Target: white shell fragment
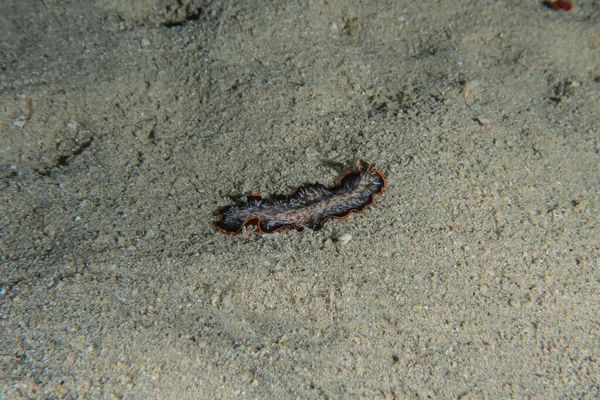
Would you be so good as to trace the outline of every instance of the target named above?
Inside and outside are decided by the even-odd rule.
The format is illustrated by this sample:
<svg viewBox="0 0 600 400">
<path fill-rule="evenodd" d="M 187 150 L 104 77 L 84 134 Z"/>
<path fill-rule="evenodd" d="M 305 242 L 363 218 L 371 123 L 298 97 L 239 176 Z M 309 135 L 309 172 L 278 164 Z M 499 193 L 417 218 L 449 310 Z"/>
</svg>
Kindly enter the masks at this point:
<svg viewBox="0 0 600 400">
<path fill-rule="evenodd" d="M 349 234 L 344 234 L 338 238 L 337 241 L 342 246 L 347 244 L 352 240 L 352 236 Z"/>
</svg>

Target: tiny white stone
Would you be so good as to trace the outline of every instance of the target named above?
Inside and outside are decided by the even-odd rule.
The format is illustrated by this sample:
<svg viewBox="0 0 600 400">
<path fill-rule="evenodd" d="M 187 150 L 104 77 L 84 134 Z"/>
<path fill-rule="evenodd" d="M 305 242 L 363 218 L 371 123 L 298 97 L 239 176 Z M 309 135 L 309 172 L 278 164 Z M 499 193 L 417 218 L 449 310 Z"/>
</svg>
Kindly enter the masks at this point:
<svg viewBox="0 0 600 400">
<path fill-rule="evenodd" d="M 24 127 L 27 122 L 26 118 L 22 115 L 20 115 L 14 119 L 13 122 L 13 126 L 19 127 L 20 128 Z"/>
<path fill-rule="evenodd" d="M 341 245 L 345 245 L 351 241 L 352 240 L 352 236 L 349 234 L 343 234 L 342 236 L 337 239 L 338 243 Z"/>
</svg>

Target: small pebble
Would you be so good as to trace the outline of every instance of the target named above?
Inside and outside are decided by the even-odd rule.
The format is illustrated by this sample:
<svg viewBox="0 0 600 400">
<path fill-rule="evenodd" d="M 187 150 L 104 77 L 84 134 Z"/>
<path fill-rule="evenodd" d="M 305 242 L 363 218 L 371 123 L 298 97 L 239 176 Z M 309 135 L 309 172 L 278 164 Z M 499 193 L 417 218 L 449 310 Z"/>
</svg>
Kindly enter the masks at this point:
<svg viewBox="0 0 600 400">
<path fill-rule="evenodd" d="M 351 241 L 352 240 L 352 236 L 349 234 L 344 234 L 336 240 L 341 246 L 345 245 Z"/>
</svg>

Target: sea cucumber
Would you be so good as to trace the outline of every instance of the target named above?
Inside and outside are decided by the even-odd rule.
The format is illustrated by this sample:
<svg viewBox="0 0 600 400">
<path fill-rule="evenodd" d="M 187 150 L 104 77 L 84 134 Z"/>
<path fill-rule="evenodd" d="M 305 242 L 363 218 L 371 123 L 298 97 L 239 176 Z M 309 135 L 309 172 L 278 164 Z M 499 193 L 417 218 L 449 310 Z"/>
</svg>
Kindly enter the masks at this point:
<svg viewBox="0 0 600 400">
<path fill-rule="evenodd" d="M 273 233 L 286 228 L 301 230 L 306 227 L 317 231 L 328 219 L 335 218 L 343 219 L 349 216 L 352 212 L 362 212 L 369 206 L 375 202 L 375 194 L 383 194 L 387 184 L 385 177 L 378 169 L 362 160 L 357 160 L 357 172 L 348 172 L 343 176 L 338 184 L 327 187 L 318 183 L 301 186 L 291 195 L 276 195 L 270 199 L 263 199 L 260 195 L 254 194 L 248 195 L 246 204 L 226 206 L 218 214 L 217 229 L 227 234 L 238 234 L 247 223 L 256 222 L 260 233 Z"/>
</svg>

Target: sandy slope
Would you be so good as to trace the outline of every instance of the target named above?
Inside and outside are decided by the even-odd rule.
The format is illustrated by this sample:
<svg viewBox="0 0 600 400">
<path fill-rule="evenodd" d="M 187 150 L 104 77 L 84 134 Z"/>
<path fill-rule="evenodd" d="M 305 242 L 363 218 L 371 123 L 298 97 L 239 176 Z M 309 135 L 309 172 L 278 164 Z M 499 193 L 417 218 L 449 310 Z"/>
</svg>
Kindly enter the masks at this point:
<svg viewBox="0 0 600 400">
<path fill-rule="evenodd" d="M 0 3 L 0 392 L 2 398 L 122 398 L 259 398 L 459 398 L 560 397 L 595 398 L 600 395 L 600 151 L 600 8 L 595 1 L 576 1 L 572 12 L 554 12 L 536 1 L 408 2 L 283 2 L 265 7 L 264 2 L 138 1 L 133 7 L 110 1 L 7 0 Z M 266 194 L 288 192 L 303 182 L 333 183 L 359 156 L 377 164 L 388 179 L 389 188 L 366 213 L 327 223 L 322 231 L 288 231 L 265 237 L 251 230 L 233 237 L 214 230 L 215 212 L 248 191 Z M 335 240 L 345 233 L 354 238 L 344 247 Z"/>
</svg>

